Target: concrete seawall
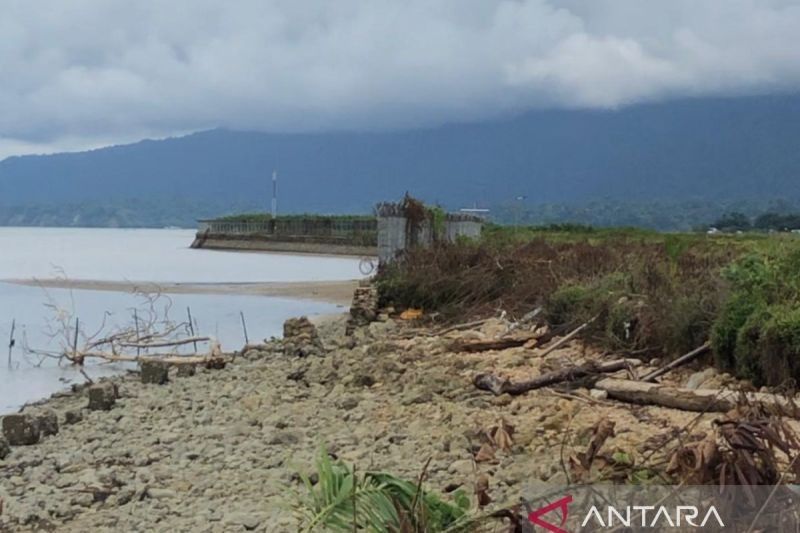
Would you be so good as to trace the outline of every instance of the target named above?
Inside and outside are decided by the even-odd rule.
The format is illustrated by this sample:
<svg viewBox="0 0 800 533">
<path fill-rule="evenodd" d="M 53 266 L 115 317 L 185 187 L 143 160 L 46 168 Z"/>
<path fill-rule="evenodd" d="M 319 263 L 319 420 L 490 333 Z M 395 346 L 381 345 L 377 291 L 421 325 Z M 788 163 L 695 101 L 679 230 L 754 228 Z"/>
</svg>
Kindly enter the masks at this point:
<svg viewBox="0 0 800 533">
<path fill-rule="evenodd" d="M 348 244 L 317 242 L 264 239 L 250 237 L 245 239 L 240 236 L 212 235 L 206 236 L 199 232 L 191 246 L 195 248 L 223 250 L 258 251 L 271 252 L 344 255 L 355 256 L 365 256 L 376 257 L 378 252 L 376 246 L 365 246 Z"/>
</svg>

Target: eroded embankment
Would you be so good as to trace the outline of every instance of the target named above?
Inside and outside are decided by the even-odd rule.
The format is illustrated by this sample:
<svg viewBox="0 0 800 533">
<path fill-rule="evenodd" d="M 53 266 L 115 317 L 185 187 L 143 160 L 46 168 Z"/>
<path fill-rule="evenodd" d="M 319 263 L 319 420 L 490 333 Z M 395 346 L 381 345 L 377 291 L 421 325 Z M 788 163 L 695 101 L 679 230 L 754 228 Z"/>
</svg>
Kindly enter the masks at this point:
<svg viewBox="0 0 800 533">
<path fill-rule="evenodd" d="M 88 411 L 85 390 L 54 399 L 25 411 L 54 410 L 61 430 L 33 446 L 16 446 L 0 464 L 0 530 L 115 531 L 296 531 L 299 527 L 292 511 L 296 493 L 303 490 L 296 472 L 310 473 L 320 446 L 363 469 L 383 470 L 415 480 L 429 457 L 426 486 L 448 494 L 462 487 L 470 495 L 481 474 L 489 481 L 490 508 L 515 503 L 527 494 L 530 484 L 544 481 L 561 486 L 576 474 L 568 468 L 569 458 L 585 450 L 601 419 L 615 424 L 603 447 L 622 454 L 650 476 L 661 472 L 680 435 L 709 431 L 711 419 L 720 416 L 615 402 L 578 385 L 573 389 L 539 389 L 520 396 L 495 396 L 475 388 L 472 380 L 477 373 L 498 373 L 516 380 L 590 361 L 602 362 L 615 358 L 574 342 L 541 357 L 539 349 L 530 345 L 472 353 L 461 350 L 466 342 L 506 337 L 513 324 L 493 319 L 473 328 L 438 335 L 430 329 L 413 327 L 385 318 L 344 336 L 344 317 L 319 327 L 323 347 L 311 346 L 308 357 L 297 357 L 297 343 L 276 341 L 250 348 L 223 370 L 198 369 L 196 376 L 172 377 L 166 385 L 141 384 L 137 373 L 115 379 L 121 396 L 110 411 Z M 733 381 L 712 371 L 690 375 L 698 369 L 681 369 L 669 375 L 667 382 L 715 388 Z M 480 455 L 487 429 L 502 423 L 516 427 L 509 447 Z M 633 470 L 621 469 L 623 478 Z"/>
</svg>

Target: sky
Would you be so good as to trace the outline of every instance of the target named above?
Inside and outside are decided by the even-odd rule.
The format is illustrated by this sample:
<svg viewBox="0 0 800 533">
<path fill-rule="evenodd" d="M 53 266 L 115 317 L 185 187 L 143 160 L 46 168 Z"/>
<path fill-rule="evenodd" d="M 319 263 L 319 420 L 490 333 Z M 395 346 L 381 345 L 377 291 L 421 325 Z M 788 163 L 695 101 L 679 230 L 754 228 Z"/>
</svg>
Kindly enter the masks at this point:
<svg viewBox="0 0 800 533">
<path fill-rule="evenodd" d="M 238 0 L 230 3 L 219 0 L 0 0 L 0 158 L 15 154 L 75 150 L 186 133 L 215 127 L 282 132 L 342 129 L 379 130 L 435 126 L 444 123 L 484 120 L 542 108 L 617 108 L 638 103 L 697 96 L 765 94 L 797 91 L 800 86 L 800 0 Z"/>
</svg>

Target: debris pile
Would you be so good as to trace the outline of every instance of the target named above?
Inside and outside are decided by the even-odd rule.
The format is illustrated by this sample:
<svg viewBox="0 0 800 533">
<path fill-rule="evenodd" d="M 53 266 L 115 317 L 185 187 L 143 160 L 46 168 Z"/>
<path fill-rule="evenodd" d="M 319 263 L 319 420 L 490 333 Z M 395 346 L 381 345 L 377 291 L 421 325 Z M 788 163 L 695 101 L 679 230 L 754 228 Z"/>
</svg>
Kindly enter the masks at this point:
<svg viewBox="0 0 800 533">
<path fill-rule="evenodd" d="M 355 289 L 352 302 L 350 309 L 350 314 L 346 328 L 346 334 L 351 336 L 356 328 L 365 326 L 377 319 L 378 313 L 378 292 L 376 287 L 367 281 L 364 281 L 360 286 Z"/>
<path fill-rule="evenodd" d="M 297 357 L 306 357 L 312 355 L 324 355 L 324 348 L 316 328 L 306 316 L 296 318 L 292 318 L 285 321 L 283 328 L 283 348 L 286 355 Z"/>
</svg>

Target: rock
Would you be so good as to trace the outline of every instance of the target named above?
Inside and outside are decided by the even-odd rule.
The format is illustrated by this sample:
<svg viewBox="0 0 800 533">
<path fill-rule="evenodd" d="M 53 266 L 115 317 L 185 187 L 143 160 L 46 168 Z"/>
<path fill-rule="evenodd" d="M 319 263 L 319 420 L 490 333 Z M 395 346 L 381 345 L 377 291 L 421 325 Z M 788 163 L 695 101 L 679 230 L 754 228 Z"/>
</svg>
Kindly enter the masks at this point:
<svg viewBox="0 0 800 533">
<path fill-rule="evenodd" d="M 431 391 L 420 388 L 421 389 L 412 389 L 404 392 L 401 402 L 404 405 L 409 405 L 425 403 L 432 401 L 433 397 Z"/>
<path fill-rule="evenodd" d="M 711 379 L 717 375 L 716 369 L 712 368 L 708 368 L 700 372 L 697 372 L 691 375 L 688 379 L 685 385 L 685 388 L 692 390 L 698 389 L 707 381 Z"/>
<path fill-rule="evenodd" d="M 143 361 L 140 365 L 141 383 L 162 385 L 168 382 L 168 366 L 160 361 Z"/>
<path fill-rule="evenodd" d="M 341 399 L 338 403 L 338 408 L 345 410 L 349 410 L 353 409 L 358 406 L 359 402 L 358 398 L 351 396 Z"/>
<path fill-rule="evenodd" d="M 590 397 L 594 399 L 600 400 L 604 400 L 607 399 L 608 395 L 607 391 L 598 389 L 591 389 L 589 392 Z"/>
<path fill-rule="evenodd" d="M 49 436 L 58 434 L 59 430 L 57 413 L 51 409 L 45 409 L 34 414 L 37 420 L 39 427 L 41 436 Z"/>
<path fill-rule="evenodd" d="M 30 445 L 38 443 L 40 438 L 40 430 L 38 420 L 30 414 L 11 414 L 3 417 L 2 424 L 3 434 L 9 445 L 15 446 L 20 445 Z"/>
<path fill-rule="evenodd" d="M 0 434 L 0 460 L 4 459 L 9 455 L 11 450 L 8 441 Z"/>
<path fill-rule="evenodd" d="M 467 476 L 471 475 L 474 471 L 474 465 L 472 460 L 468 459 L 461 459 L 455 461 L 449 465 L 448 470 L 447 468 L 448 473 L 455 475 Z"/>
<path fill-rule="evenodd" d="M 158 488 L 148 488 L 146 493 L 148 497 L 155 499 L 166 499 L 178 497 L 176 491 L 170 489 Z"/>
<path fill-rule="evenodd" d="M 262 520 L 260 517 L 255 515 L 242 513 L 235 513 L 231 514 L 227 514 L 224 519 L 224 522 L 233 525 L 241 525 L 244 529 L 249 531 L 254 530 L 259 526 Z"/>
<path fill-rule="evenodd" d="M 358 374 L 354 376 L 353 385 L 363 387 L 371 387 L 377 382 L 372 376 L 365 374 Z"/>
<path fill-rule="evenodd" d="M 117 396 L 117 390 L 113 383 L 109 382 L 103 382 L 92 386 L 88 390 L 89 403 L 87 407 L 91 410 L 101 410 L 105 411 L 109 410 L 114 406 Z"/>
<path fill-rule="evenodd" d="M 83 413 L 79 410 L 70 410 L 65 412 L 65 421 L 64 419 L 65 424 L 70 425 L 77 423 L 83 420 Z"/>
<path fill-rule="evenodd" d="M 271 445 L 291 445 L 299 443 L 301 439 L 299 432 L 290 430 L 282 430 L 274 433 L 267 438 L 266 444 Z"/>
<path fill-rule="evenodd" d="M 192 364 L 181 364 L 177 366 L 177 374 L 176 372 L 177 377 L 193 377 L 196 373 L 196 366 Z"/>
</svg>

